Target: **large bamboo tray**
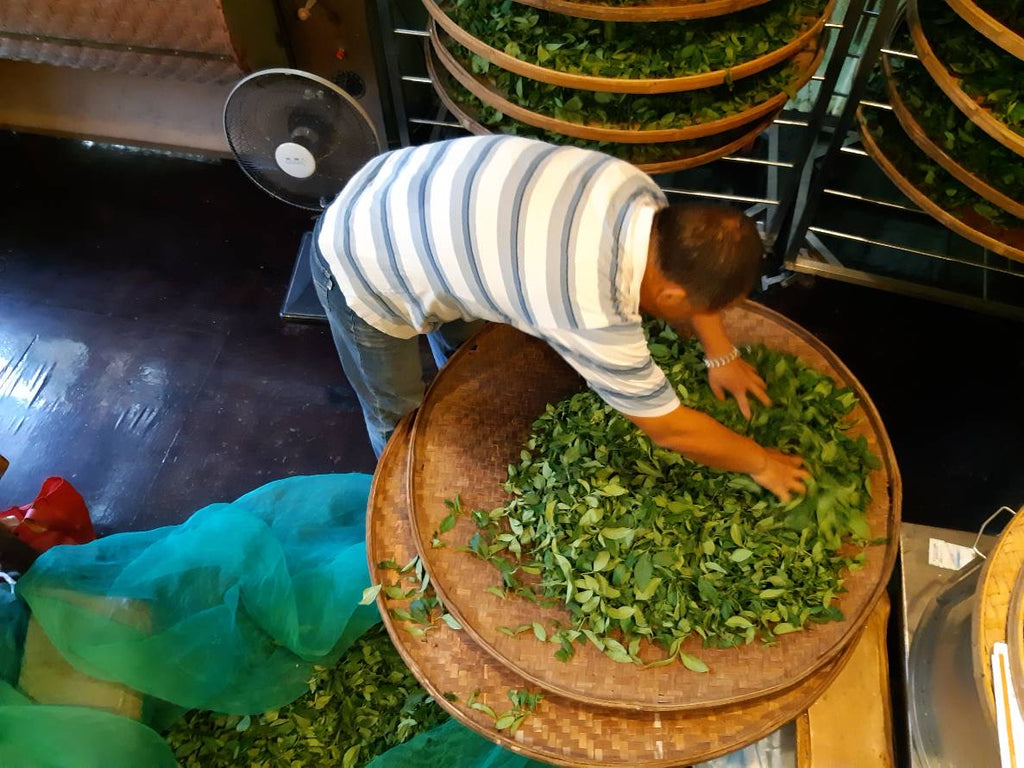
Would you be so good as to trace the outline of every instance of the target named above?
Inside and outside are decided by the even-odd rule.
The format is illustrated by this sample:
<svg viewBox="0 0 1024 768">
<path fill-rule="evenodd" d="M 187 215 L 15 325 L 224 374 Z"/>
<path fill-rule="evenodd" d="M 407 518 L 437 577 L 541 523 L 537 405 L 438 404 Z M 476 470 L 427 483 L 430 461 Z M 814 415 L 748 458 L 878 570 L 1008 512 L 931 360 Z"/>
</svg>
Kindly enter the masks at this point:
<svg viewBox="0 0 1024 768">
<path fill-rule="evenodd" d="M 587 2 L 579 0 L 514 0 L 516 2 L 550 12 L 582 18 L 626 22 L 647 22 L 707 18 L 745 10 L 766 3 L 770 0 L 653 0 L 649 3 L 624 6 L 612 6 L 595 2 Z"/>
<path fill-rule="evenodd" d="M 743 111 L 721 118 L 681 128 L 644 130 L 612 128 L 570 122 L 524 108 L 510 101 L 484 77 L 473 75 L 453 55 L 439 35 L 436 25 L 431 23 L 431 42 L 435 56 L 455 79 L 484 103 L 519 121 L 538 128 L 578 138 L 621 143 L 653 143 L 683 141 L 717 135 L 751 123 L 781 110 L 789 100 L 789 91 L 796 92 L 810 80 L 824 57 L 825 46 L 802 51 L 793 59 L 799 71 L 787 91 L 781 91 L 770 98 Z"/>
<path fill-rule="evenodd" d="M 437 0 L 421 0 L 434 22 L 457 42 L 498 67 L 541 82 L 584 90 L 624 93 L 656 94 L 701 89 L 739 80 L 774 66 L 794 56 L 819 35 L 830 17 L 836 1 L 831 0 L 820 17 L 809 21 L 806 29 L 787 44 L 761 56 L 728 69 L 672 78 L 620 78 L 589 76 L 566 73 L 520 60 L 481 41 L 463 29 L 442 10 Z"/>
<path fill-rule="evenodd" d="M 751 145 L 771 124 L 777 113 L 745 130 L 742 128 L 722 135 L 718 144 L 699 152 L 686 153 L 685 142 L 680 142 L 680 157 L 664 161 L 644 163 L 638 162 L 633 163 L 637 168 L 651 174 L 667 173 L 696 167 L 724 157 Z M 465 130 L 476 135 L 485 135 L 497 132 L 481 124 L 478 118 L 464 108 L 448 93 L 444 78 L 448 76 L 445 70 L 437 64 L 428 43 L 426 54 L 427 67 L 435 91 L 446 108 Z"/>
<path fill-rule="evenodd" d="M 467 514 L 444 537 L 449 547 L 432 548 L 432 535 L 448 512 L 443 502 L 461 493 L 465 508 L 491 509 L 505 500 L 501 487 L 509 463 L 517 460 L 532 423 L 548 404 L 582 388 L 581 380 L 546 344 L 503 325 L 489 328 L 452 358 L 431 387 L 416 420 L 409 478 L 414 528 L 420 553 L 443 601 L 473 639 L 501 663 L 535 685 L 580 702 L 600 706 L 646 710 L 697 710 L 755 700 L 792 687 L 836 659 L 854 638 L 884 588 L 896 557 L 901 491 L 899 476 L 891 446 L 876 410 L 862 387 L 831 351 L 803 329 L 764 307 L 750 303 L 725 313 L 725 323 L 736 342 L 763 343 L 791 353 L 856 390 L 860 400 L 851 434 L 864 436 L 882 464 L 870 477 L 873 501 L 867 513 L 872 538 L 887 538 L 887 544 L 868 548 L 864 569 L 846 575 L 847 592 L 837 601 L 847 620 L 821 625 L 780 638 L 775 646 L 752 645 L 731 649 L 703 649 L 695 636 L 682 649 L 701 657 L 712 668 L 709 674 L 693 674 L 679 664 L 641 670 L 634 665 L 613 662 L 590 645 L 578 646 L 573 659 L 564 663 L 553 658 L 555 647 L 526 636 L 508 637 L 496 628 L 567 619 L 564 609 L 540 607 L 516 597 L 502 600 L 484 589 L 501 581 L 492 565 L 457 550 L 477 530 Z M 648 645 L 641 655 L 647 662 L 661 657 L 663 652 Z"/>
<path fill-rule="evenodd" d="M 680 766 L 712 758 L 751 743 L 798 716 L 822 694 L 854 651 L 853 646 L 842 658 L 821 668 L 799 685 L 773 697 L 712 710 L 664 713 L 628 712 L 589 707 L 558 696 L 546 696 L 514 737 L 496 730 L 492 718 L 465 705 L 469 695 L 479 689 L 478 699 L 501 713 L 510 707 L 507 690 L 530 688 L 529 683 L 502 666 L 472 641 L 471 637 L 440 622 L 422 639 L 414 638 L 389 612 L 389 608 L 405 607 L 406 601 L 385 599 L 383 593 L 377 599 L 385 623 L 399 654 L 426 689 L 448 713 L 481 735 L 513 751 L 549 763 L 572 766 Z M 395 571 L 382 571 L 376 564 L 389 558 L 403 564 L 418 554 L 410 522 L 405 480 L 411 434 L 406 422 L 397 429 L 378 466 L 371 494 L 367 523 L 367 552 L 373 583 L 393 581 Z M 444 693 L 456 694 L 457 701 L 446 700 Z"/>
<path fill-rule="evenodd" d="M 999 20 L 995 18 L 971 0 L 946 0 L 949 6 L 962 18 L 979 32 L 991 41 L 1019 59 L 1024 60 L 1024 37 L 1012 30 Z"/>
<path fill-rule="evenodd" d="M 978 244 L 991 251 L 1010 259 L 1024 261 L 1024 251 L 980 231 L 943 208 L 916 187 L 881 150 L 867 126 L 863 113 L 863 108 L 859 108 L 857 113 L 864 148 L 895 185 L 909 198 L 923 210 L 948 228 L 967 239 Z"/>
<path fill-rule="evenodd" d="M 920 60 L 932 76 L 936 83 L 965 115 L 980 128 L 1009 149 L 1020 155 L 1024 155 L 1024 136 L 1014 131 L 988 110 L 981 107 L 960 86 L 958 78 L 950 72 L 938 58 L 928 42 L 922 27 L 918 8 L 918 0 L 907 0 L 907 18 L 915 48 Z"/>
<path fill-rule="evenodd" d="M 883 53 L 882 58 L 890 104 L 896 117 L 907 134 L 918 147 L 948 172 L 980 196 L 1014 216 L 1024 219 L 1024 201 L 1017 201 L 989 184 L 981 178 L 962 166 L 942 148 L 934 142 L 927 132 L 918 122 L 911 109 L 903 100 L 900 93 L 898 80 L 892 68 L 890 57 Z"/>
<path fill-rule="evenodd" d="M 1011 610 L 1011 600 L 1024 566 L 1024 508 L 1013 517 L 1001 534 L 993 550 L 988 556 L 979 579 L 976 595 L 976 608 L 972 616 L 972 639 L 974 671 L 980 698 L 994 731 L 996 727 L 996 709 L 991 662 L 994 644 L 998 642 L 1008 643 L 1008 631 L 1019 637 L 1024 630 L 1019 613 Z M 1011 658 L 1011 664 L 1017 663 L 1012 671 L 1019 677 L 1019 659 Z M 1019 643 L 1010 638 L 1011 648 L 1021 648 Z"/>
</svg>

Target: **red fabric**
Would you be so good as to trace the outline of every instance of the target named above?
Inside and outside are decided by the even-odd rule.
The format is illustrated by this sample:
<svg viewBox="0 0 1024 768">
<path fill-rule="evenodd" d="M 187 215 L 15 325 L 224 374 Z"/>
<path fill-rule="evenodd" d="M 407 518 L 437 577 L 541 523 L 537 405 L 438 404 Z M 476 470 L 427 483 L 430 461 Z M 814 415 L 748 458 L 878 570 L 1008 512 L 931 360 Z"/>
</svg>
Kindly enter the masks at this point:
<svg viewBox="0 0 1024 768">
<path fill-rule="evenodd" d="M 39 552 L 43 552 L 54 546 L 62 544 L 79 544 L 93 541 L 96 537 L 85 501 L 69 482 L 59 477 L 52 477 L 45 480 L 37 497 L 32 503 L 0 512 L 0 523 L 6 526 L 20 539 Z"/>
</svg>

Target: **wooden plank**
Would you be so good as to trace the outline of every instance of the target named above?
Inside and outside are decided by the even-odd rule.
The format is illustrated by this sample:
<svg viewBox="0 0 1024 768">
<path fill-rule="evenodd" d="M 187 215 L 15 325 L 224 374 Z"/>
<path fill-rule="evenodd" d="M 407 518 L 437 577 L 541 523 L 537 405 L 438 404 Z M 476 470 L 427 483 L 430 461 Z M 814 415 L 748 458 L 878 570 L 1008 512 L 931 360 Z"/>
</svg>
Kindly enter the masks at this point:
<svg viewBox="0 0 1024 768">
<path fill-rule="evenodd" d="M 822 696 L 797 721 L 797 768 L 860 768 L 864 766 L 875 768 L 891 768 L 895 766 L 886 638 L 886 630 L 890 609 L 888 596 L 883 596 L 874 609 L 848 662 Z"/>
<path fill-rule="evenodd" d="M 114 143 L 223 156 L 230 156 L 222 125 L 223 106 L 232 85 L 197 84 L 168 79 L 69 68 L 0 59 L 0 127 Z"/>
</svg>

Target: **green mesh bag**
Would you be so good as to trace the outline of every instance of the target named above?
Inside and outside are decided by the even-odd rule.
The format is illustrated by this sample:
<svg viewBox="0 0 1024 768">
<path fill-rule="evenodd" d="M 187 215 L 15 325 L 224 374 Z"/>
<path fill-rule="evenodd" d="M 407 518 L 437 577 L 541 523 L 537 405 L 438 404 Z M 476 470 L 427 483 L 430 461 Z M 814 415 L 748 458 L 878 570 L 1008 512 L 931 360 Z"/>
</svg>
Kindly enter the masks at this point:
<svg viewBox="0 0 1024 768">
<path fill-rule="evenodd" d="M 0 582 L 0 682 L 15 684 L 19 674 L 27 623 L 27 617 L 24 605 L 5 583 Z"/>
<path fill-rule="evenodd" d="M 449 768 L 544 768 L 549 765 L 516 754 L 489 741 L 452 719 L 430 731 L 422 733 L 405 743 L 392 748 L 368 763 L 366 768 L 409 768 L 413 766 L 443 766 Z"/>
<path fill-rule="evenodd" d="M 115 766 L 126 768 L 174 768 L 177 764 L 170 749 L 155 731 L 136 721 L 99 710 L 81 707 L 35 705 L 9 685 L 0 680 L 0 766 L 7 768 L 108 768 Z"/>
<path fill-rule="evenodd" d="M 114 680 L 177 707 L 244 715 L 268 711 L 296 699 L 305 689 L 314 665 L 329 665 L 379 617 L 375 606 L 357 606 L 363 589 L 369 584 L 366 564 L 364 522 L 370 479 L 367 475 L 326 475 L 290 478 L 266 485 L 230 504 L 215 504 L 200 510 L 181 525 L 144 532 L 119 534 L 84 545 L 55 547 L 40 557 L 18 584 L 18 591 L 57 649 L 78 671 L 105 680 Z"/>
</svg>

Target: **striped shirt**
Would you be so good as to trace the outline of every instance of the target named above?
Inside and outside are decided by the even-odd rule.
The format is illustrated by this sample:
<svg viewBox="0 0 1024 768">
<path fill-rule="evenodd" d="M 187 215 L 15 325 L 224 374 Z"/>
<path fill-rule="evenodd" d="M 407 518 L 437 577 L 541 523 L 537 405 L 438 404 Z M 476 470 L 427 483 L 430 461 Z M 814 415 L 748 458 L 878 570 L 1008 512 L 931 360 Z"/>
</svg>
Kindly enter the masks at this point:
<svg viewBox="0 0 1024 768">
<path fill-rule="evenodd" d="M 350 308 L 370 325 L 394 337 L 409 338 L 456 319 L 481 319 L 508 324 L 550 343 L 605 401 L 627 415 L 652 417 L 666 414 L 680 405 L 676 395 L 649 353 L 639 311 L 640 285 L 646 266 L 651 227 L 655 211 L 667 202 L 652 178 L 625 162 L 597 152 L 510 136 L 487 136 L 464 138 L 397 150 L 377 157 L 356 174 L 323 215 L 318 244 Z"/>
</svg>

